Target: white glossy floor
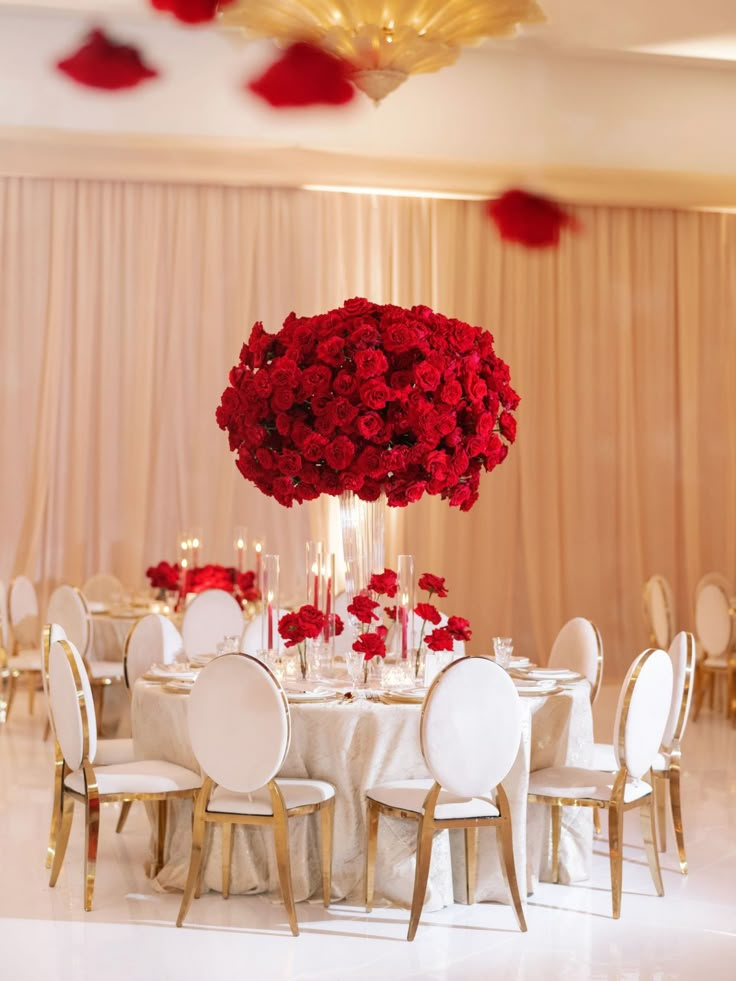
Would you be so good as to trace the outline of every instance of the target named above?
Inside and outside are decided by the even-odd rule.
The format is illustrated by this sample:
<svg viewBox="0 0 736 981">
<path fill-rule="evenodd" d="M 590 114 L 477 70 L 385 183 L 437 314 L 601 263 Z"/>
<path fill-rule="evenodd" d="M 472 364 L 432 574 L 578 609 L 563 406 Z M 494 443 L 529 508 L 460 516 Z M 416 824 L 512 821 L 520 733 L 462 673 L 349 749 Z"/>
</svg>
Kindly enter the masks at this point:
<svg viewBox="0 0 736 981">
<path fill-rule="evenodd" d="M 155 894 L 142 871 L 149 831 L 141 807 L 134 807 L 124 834 L 114 835 L 115 810 L 104 808 L 94 912 L 83 913 L 81 861 L 83 822 L 77 814 L 64 869 L 55 890 L 48 889 L 44 860 L 50 795 L 51 746 L 42 742 L 41 705 L 30 719 L 20 698 L 10 724 L 0 727 L 0 979 L 137 981 L 235 978 L 262 979 L 488 979 L 653 979 L 689 978 L 715 981 L 736 978 L 736 729 L 706 710 L 687 733 L 685 747 L 685 829 L 691 875 L 681 877 L 672 848 L 663 857 L 665 898 L 656 898 L 644 858 L 636 811 L 627 817 L 622 918 L 611 920 L 607 853 L 604 840 L 596 841 L 593 880 L 573 886 L 542 885 L 527 905 L 528 934 L 518 934 L 510 907 L 491 904 L 451 908 L 424 916 L 414 943 L 405 942 L 407 913 L 397 909 L 378 909 L 372 914 L 339 903 L 326 912 L 320 905 L 299 904 L 300 938 L 290 937 L 281 908 L 262 897 L 234 897 L 227 901 L 212 893 L 195 902 L 184 930 L 173 927 L 180 896 Z M 604 689 L 597 710 L 598 739 L 609 739 L 615 692 Z"/>
</svg>

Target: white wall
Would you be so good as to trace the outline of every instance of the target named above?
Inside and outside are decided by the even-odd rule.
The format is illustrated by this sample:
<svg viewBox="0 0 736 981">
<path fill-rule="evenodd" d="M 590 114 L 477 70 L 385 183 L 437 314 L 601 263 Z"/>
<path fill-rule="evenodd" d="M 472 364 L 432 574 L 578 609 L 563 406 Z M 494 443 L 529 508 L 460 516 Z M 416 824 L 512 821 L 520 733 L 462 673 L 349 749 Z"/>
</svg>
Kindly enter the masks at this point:
<svg viewBox="0 0 736 981">
<path fill-rule="evenodd" d="M 729 175 L 736 171 L 736 128 L 733 123 L 736 70 L 640 59 L 539 57 L 503 51 L 469 51 L 454 68 L 411 79 L 377 109 L 362 97 L 345 110 L 274 112 L 238 88 L 240 83 L 269 58 L 270 47 L 263 43 L 241 45 L 213 30 L 188 29 L 156 20 L 106 18 L 116 37 L 143 44 L 150 61 L 162 71 L 162 79 L 129 94 L 100 94 L 77 88 L 51 69 L 52 61 L 71 50 L 90 22 L 81 15 L 1 9 L 0 14 L 0 127 L 57 128 L 88 132 L 189 135 L 223 138 L 254 144 L 302 146 L 383 156 L 431 157 L 519 165 L 523 175 L 533 180 L 535 167 L 546 165 L 646 169 Z"/>
</svg>

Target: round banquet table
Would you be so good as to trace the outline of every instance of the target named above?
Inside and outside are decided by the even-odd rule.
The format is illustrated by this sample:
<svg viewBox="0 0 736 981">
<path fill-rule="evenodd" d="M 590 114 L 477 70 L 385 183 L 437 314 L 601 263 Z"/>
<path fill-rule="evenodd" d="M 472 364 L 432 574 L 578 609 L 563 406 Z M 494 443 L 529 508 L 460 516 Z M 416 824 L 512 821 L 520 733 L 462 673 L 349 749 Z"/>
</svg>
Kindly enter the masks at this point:
<svg viewBox="0 0 736 981">
<path fill-rule="evenodd" d="M 280 776 L 325 779 L 336 788 L 332 898 L 363 902 L 365 850 L 365 789 L 389 780 L 428 777 L 419 742 L 420 704 L 386 704 L 359 697 L 349 701 L 291 704 L 291 744 Z M 517 758 L 503 783 L 511 806 L 516 866 L 522 894 L 525 874 L 527 891 L 532 893 L 536 879 L 548 877 L 550 868 L 549 817 L 543 805 L 527 805 L 529 770 L 554 765 L 590 766 L 593 738 L 588 682 L 581 682 L 557 694 L 521 698 L 522 734 Z M 187 720 L 188 694 L 170 692 L 161 685 L 138 680 L 133 691 L 132 726 L 136 757 L 162 759 L 198 770 L 188 737 Z M 376 872 L 376 900 L 408 907 L 413 888 L 416 823 L 381 817 Z M 280 894 L 270 829 L 234 827 L 231 893 L 270 892 L 277 900 Z M 437 909 L 465 898 L 463 833 L 442 831 L 435 837 L 425 909 Z M 310 816 L 289 820 L 293 888 L 296 900 L 304 900 L 321 890 L 317 822 Z M 191 801 L 171 801 L 167 835 L 166 863 L 154 882 L 161 890 L 184 889 L 191 845 Z M 589 877 L 592 852 L 592 819 L 585 808 L 565 808 L 560 851 L 560 879 L 567 882 Z M 496 846 L 494 829 L 479 829 L 476 901 L 509 901 Z M 221 840 L 219 831 L 212 831 L 206 846 L 203 888 L 221 890 Z"/>
</svg>

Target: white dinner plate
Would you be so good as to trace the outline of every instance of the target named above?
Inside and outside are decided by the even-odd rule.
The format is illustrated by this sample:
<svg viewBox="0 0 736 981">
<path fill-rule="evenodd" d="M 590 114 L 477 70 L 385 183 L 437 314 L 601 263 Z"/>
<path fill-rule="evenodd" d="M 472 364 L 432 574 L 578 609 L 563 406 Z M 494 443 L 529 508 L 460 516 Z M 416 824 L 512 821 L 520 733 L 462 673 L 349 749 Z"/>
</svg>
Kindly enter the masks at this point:
<svg viewBox="0 0 736 981">
<path fill-rule="evenodd" d="M 302 691 L 286 691 L 287 699 L 290 703 L 303 703 L 333 701 L 340 697 L 339 693 L 326 689 L 322 690 Z"/>
<path fill-rule="evenodd" d="M 514 679 L 515 686 L 519 689 L 532 689 L 547 690 L 555 687 L 555 681 L 549 679 L 543 680 Z"/>
<path fill-rule="evenodd" d="M 533 680 L 543 680 L 550 679 L 554 681 L 575 681 L 582 680 L 583 676 L 576 672 L 569 669 L 561 668 L 536 668 L 526 672 L 526 677 Z"/>
<path fill-rule="evenodd" d="M 385 701 L 399 704 L 403 703 L 418 704 L 423 702 L 427 692 L 427 688 L 412 688 L 410 689 L 397 689 L 384 691 L 381 698 Z"/>
<path fill-rule="evenodd" d="M 193 656 L 189 659 L 190 664 L 195 667 L 205 667 L 210 661 L 219 656 L 217 653 L 206 653 Z"/>
<path fill-rule="evenodd" d="M 163 686 L 163 690 L 174 693 L 190 693 L 194 684 L 194 680 L 188 680 L 182 679 L 180 680 L 173 680 L 166 682 Z"/>
<path fill-rule="evenodd" d="M 105 613 L 109 612 L 109 604 L 99 601 L 87 601 L 87 607 L 90 613 L 94 614 L 98 614 Z"/>
<path fill-rule="evenodd" d="M 148 679 L 158 679 L 166 681 L 172 680 L 193 682 L 196 678 L 198 674 L 198 670 L 192 670 L 184 668 L 179 665 L 171 664 L 173 665 L 153 665 L 146 673 L 144 677 Z"/>
</svg>

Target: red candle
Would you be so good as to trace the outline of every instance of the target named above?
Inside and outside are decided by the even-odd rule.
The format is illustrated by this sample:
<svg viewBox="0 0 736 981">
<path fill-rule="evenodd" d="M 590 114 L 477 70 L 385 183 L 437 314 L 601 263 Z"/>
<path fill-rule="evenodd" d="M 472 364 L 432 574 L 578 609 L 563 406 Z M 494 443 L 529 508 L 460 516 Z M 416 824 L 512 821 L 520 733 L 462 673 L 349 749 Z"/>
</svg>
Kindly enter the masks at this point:
<svg viewBox="0 0 736 981">
<path fill-rule="evenodd" d="M 268 650 L 273 650 L 273 613 L 271 595 L 269 592 L 267 611 L 268 624 L 267 631 L 267 638 Z"/>
</svg>

